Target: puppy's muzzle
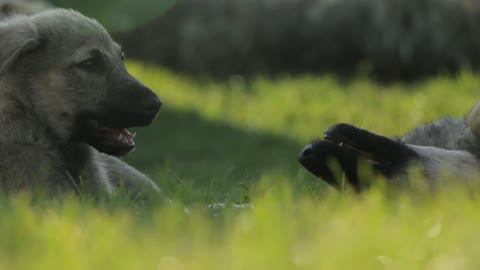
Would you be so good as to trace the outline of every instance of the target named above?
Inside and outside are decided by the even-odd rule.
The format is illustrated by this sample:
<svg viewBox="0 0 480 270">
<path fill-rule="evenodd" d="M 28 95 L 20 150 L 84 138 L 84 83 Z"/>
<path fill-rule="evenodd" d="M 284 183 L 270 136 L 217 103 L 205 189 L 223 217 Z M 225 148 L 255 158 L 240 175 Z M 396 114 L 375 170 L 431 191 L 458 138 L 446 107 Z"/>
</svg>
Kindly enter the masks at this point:
<svg viewBox="0 0 480 270">
<path fill-rule="evenodd" d="M 136 91 L 140 92 L 141 97 L 137 104 L 137 108 L 136 112 L 132 112 L 131 117 L 138 117 L 138 121 L 137 126 L 145 126 L 150 124 L 154 121 L 157 116 L 162 104 L 162 102 L 156 94 L 152 91 L 143 85 Z"/>
<path fill-rule="evenodd" d="M 110 127 L 118 128 L 147 126 L 152 123 L 155 119 L 162 105 L 162 103 L 158 96 L 152 91 L 134 78 L 132 77 L 120 82 L 112 88 L 107 99 L 106 104 L 102 105 L 102 111 L 99 116 L 100 122 Z"/>
<path fill-rule="evenodd" d="M 101 152 L 116 156 L 122 156 L 132 151 L 135 147 L 135 133 L 131 133 L 127 129 L 131 127 L 140 127 L 149 125 L 154 121 L 160 109 L 162 103 L 156 94 L 131 76 L 127 75 L 123 79 L 112 85 L 108 92 L 107 98 L 99 104 L 99 110 L 94 113 L 88 114 L 83 117 L 83 130 L 81 140 L 89 144 Z"/>
<path fill-rule="evenodd" d="M 153 121 L 155 119 L 161 107 L 162 103 L 160 99 L 155 95 L 154 95 L 145 100 L 143 106 L 142 104 L 143 109 L 143 113 L 153 119 L 151 120 Z"/>
</svg>

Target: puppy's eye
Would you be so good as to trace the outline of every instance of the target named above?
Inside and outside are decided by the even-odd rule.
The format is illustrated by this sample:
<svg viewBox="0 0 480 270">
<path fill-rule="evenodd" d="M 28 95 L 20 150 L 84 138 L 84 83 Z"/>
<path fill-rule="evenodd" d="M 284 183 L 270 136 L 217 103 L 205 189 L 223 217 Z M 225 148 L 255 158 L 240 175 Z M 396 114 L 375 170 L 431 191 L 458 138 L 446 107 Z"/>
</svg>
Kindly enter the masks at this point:
<svg viewBox="0 0 480 270">
<path fill-rule="evenodd" d="M 92 69 L 96 68 L 98 65 L 98 60 L 95 58 L 90 58 L 88 59 L 87 59 L 78 63 L 77 66 L 80 68 L 89 70 Z"/>
</svg>

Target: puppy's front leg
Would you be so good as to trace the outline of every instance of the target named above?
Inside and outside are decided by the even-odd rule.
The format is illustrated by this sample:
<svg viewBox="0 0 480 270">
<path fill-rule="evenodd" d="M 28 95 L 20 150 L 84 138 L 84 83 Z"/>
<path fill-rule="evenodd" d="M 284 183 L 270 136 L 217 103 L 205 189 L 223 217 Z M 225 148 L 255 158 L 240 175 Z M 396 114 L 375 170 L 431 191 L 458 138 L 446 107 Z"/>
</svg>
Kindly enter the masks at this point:
<svg viewBox="0 0 480 270">
<path fill-rule="evenodd" d="M 405 164 L 412 159 L 419 157 L 416 152 L 405 144 L 400 142 L 359 128 L 349 124 L 341 123 L 328 128 L 324 135 L 324 139 L 328 141 L 348 147 L 356 151 L 362 155 L 371 159 L 383 166 L 394 167 Z"/>
<path fill-rule="evenodd" d="M 160 188 L 148 177 L 131 166 L 119 159 L 115 157 L 101 153 L 98 153 L 98 156 L 107 172 L 108 178 L 115 189 L 116 188 L 122 188 L 126 189 L 127 193 L 141 196 L 146 195 L 150 192 L 158 193 L 161 197 L 163 195 Z"/>
</svg>

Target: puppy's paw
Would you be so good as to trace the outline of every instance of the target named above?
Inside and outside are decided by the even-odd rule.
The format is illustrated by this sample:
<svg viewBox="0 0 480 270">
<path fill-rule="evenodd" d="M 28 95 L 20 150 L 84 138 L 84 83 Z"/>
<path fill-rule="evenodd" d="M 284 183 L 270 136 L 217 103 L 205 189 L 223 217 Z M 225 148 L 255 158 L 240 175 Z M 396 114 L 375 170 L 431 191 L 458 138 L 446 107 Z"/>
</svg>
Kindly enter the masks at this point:
<svg viewBox="0 0 480 270">
<path fill-rule="evenodd" d="M 324 133 L 324 139 L 331 142 L 335 143 L 341 146 L 346 146 L 362 151 L 368 152 L 371 141 L 378 136 L 368 131 L 361 129 L 349 124 L 343 123 L 339 123 L 327 129 Z"/>
<path fill-rule="evenodd" d="M 343 172 L 351 185 L 358 191 L 362 188 L 360 187 L 357 175 L 357 160 L 358 158 L 357 153 L 347 148 L 344 148 L 332 142 L 320 140 L 315 140 L 303 148 L 299 155 L 298 160 L 306 169 L 316 176 L 322 178 L 326 183 L 338 189 L 340 186 L 342 172 Z M 338 165 L 337 168 L 332 168 L 331 165 Z"/>
<path fill-rule="evenodd" d="M 341 123 L 333 126 L 325 131 L 324 135 L 324 139 L 345 148 L 353 149 L 363 156 L 373 160 L 380 164 L 389 166 L 396 163 L 401 163 L 410 158 L 416 156 L 415 152 L 403 143 L 394 140 L 345 123 Z"/>
</svg>

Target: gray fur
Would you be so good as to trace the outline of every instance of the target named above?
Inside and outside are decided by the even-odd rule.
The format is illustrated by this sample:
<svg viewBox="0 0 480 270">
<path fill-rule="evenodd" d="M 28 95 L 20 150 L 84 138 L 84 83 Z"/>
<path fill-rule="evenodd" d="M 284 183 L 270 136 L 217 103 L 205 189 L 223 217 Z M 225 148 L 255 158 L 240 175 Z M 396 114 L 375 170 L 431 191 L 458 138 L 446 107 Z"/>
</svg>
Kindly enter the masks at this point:
<svg viewBox="0 0 480 270">
<path fill-rule="evenodd" d="M 52 7 L 49 3 L 41 0 L 0 0 L 0 20 L 4 19 L 8 17 L 22 14 L 25 15 L 32 15 L 46 10 Z"/>
<path fill-rule="evenodd" d="M 472 131 L 478 129 L 475 123 L 467 121 L 467 118 L 476 117 L 479 112 L 471 110 L 467 117 L 460 119 L 447 117 L 419 127 L 415 129 L 401 139 L 409 147 L 417 152 L 425 167 L 427 177 L 433 179 L 437 177 L 442 171 L 456 175 L 463 178 L 471 176 L 479 172 L 480 168 L 480 138 L 475 135 Z"/>
<path fill-rule="evenodd" d="M 120 46 L 114 42 L 105 29 L 96 21 L 74 11 L 61 9 L 54 9 L 29 16 L 15 16 L 0 22 L 0 187 L 7 191 L 38 188 L 45 189 L 50 195 L 56 195 L 66 192 L 73 192 L 80 178 L 86 191 L 95 194 L 103 193 L 114 194 L 118 186 L 126 186 L 134 192 L 140 192 L 148 188 L 160 191 L 153 182 L 137 170 L 115 157 L 101 153 L 86 143 L 77 140 L 77 121 L 82 113 L 92 113 L 100 111 L 104 103 L 112 103 L 121 107 L 129 107 L 128 103 L 114 97 L 123 95 L 121 91 L 111 94 L 105 90 L 119 86 L 126 82 L 139 83 L 127 73 L 122 61 Z M 103 57 L 105 68 L 108 72 L 104 74 L 89 73 L 75 69 L 75 65 L 89 58 L 93 49 L 100 51 Z"/>
<path fill-rule="evenodd" d="M 420 157 L 421 162 L 423 162 L 425 169 L 425 174 L 428 179 L 435 179 L 443 173 L 451 174 L 463 178 L 467 178 L 475 175 L 479 168 L 480 164 L 479 160 L 469 152 L 460 150 L 447 150 L 439 148 L 427 146 L 423 146 L 409 145 L 409 147 L 415 150 Z"/>
</svg>

